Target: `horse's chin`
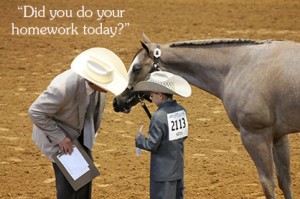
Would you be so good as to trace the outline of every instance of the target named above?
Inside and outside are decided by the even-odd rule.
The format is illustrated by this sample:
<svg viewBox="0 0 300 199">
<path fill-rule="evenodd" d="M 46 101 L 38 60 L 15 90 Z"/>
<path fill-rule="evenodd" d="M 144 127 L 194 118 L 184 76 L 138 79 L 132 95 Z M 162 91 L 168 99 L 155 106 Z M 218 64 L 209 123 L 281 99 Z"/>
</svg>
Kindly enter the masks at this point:
<svg viewBox="0 0 300 199">
<path fill-rule="evenodd" d="M 117 112 L 126 113 L 126 114 L 130 113 L 131 109 L 132 108 L 122 108 L 121 110 L 119 109 L 115 109 L 114 107 L 114 111 Z"/>
<path fill-rule="evenodd" d="M 127 114 L 130 113 L 131 109 L 132 108 L 128 109 L 124 109 L 122 112 Z"/>
</svg>

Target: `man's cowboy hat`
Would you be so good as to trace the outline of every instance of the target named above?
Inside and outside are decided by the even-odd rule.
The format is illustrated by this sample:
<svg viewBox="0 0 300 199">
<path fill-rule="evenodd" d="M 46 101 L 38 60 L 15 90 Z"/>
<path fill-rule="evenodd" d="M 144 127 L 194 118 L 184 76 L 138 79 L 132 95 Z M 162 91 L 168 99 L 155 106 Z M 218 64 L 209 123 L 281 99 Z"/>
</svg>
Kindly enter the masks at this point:
<svg viewBox="0 0 300 199">
<path fill-rule="evenodd" d="M 115 95 L 119 95 L 126 88 L 128 84 L 128 77 L 126 69 L 124 64 L 120 58 L 116 54 L 109 50 L 104 48 L 100 48 L 96 47 L 97 48 L 91 48 L 81 53 L 75 58 L 71 64 L 71 68 L 79 75 L 87 80 L 100 87 L 106 90 L 111 92 Z"/>
<path fill-rule="evenodd" d="M 149 78 L 148 80 L 139 82 L 134 88 L 134 91 L 139 91 L 154 92 L 158 93 L 175 94 L 184 97 L 189 97 L 191 94 L 191 88 L 189 84 L 186 80 L 179 76 L 165 71 L 157 71 L 152 73 L 151 73 Z"/>
</svg>

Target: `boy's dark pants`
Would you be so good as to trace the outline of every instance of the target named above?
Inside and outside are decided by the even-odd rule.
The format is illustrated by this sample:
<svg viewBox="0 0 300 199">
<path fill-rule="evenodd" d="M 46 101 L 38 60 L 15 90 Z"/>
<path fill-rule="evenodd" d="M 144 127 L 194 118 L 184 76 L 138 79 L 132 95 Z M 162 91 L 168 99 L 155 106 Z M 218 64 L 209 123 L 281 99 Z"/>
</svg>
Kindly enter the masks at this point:
<svg viewBox="0 0 300 199">
<path fill-rule="evenodd" d="M 163 182 L 157 181 L 150 181 L 150 199 L 183 199 L 184 197 L 184 183 L 183 179 L 179 179 L 181 180 L 171 181 L 165 181 L 167 182 L 161 181 Z"/>
</svg>

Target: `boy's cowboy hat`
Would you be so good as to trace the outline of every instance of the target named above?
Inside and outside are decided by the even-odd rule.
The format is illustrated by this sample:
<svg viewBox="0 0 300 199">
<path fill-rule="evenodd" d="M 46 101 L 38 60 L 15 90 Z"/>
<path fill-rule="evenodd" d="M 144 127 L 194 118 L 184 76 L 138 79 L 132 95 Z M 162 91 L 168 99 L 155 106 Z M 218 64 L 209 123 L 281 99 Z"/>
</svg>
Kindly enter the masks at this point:
<svg viewBox="0 0 300 199">
<path fill-rule="evenodd" d="M 186 80 L 179 76 L 165 71 L 157 71 L 152 73 L 151 72 L 149 79 L 146 81 L 142 81 L 138 83 L 137 84 L 134 88 L 134 91 L 139 91 L 154 92 L 158 93 L 175 94 L 184 97 L 189 97 L 191 94 L 191 88 L 189 84 Z"/>
<path fill-rule="evenodd" d="M 128 84 L 128 77 L 126 69 L 124 64 L 120 58 L 116 54 L 109 50 L 105 48 L 101 48 L 95 47 L 96 48 L 91 48 L 79 54 L 71 63 L 71 67 L 77 74 L 96 85 L 106 90 L 111 92 L 115 95 L 119 95 L 126 88 Z"/>
</svg>

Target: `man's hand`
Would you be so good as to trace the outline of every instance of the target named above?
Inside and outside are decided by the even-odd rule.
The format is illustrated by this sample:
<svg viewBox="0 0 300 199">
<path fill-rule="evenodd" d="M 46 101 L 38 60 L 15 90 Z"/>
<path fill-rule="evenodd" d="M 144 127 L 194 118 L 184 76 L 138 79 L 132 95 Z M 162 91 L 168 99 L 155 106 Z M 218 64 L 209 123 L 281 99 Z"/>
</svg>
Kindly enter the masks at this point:
<svg viewBox="0 0 300 199">
<path fill-rule="evenodd" d="M 60 151 L 64 154 L 67 154 L 71 155 L 73 151 L 73 145 L 71 139 L 66 136 L 59 144 Z"/>
</svg>

